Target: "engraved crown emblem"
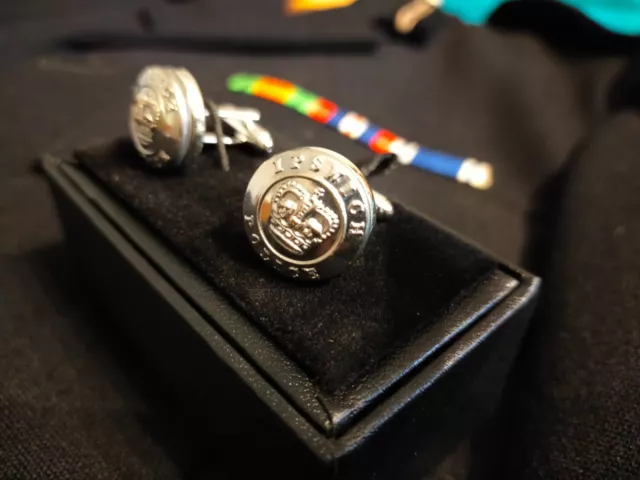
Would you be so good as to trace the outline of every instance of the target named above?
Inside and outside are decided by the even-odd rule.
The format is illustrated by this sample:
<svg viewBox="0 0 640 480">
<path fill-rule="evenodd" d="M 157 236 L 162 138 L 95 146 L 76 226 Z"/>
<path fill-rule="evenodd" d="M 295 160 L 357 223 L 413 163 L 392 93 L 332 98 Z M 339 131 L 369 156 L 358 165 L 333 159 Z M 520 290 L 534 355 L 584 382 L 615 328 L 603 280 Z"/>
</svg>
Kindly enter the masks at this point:
<svg viewBox="0 0 640 480">
<path fill-rule="evenodd" d="M 303 255 L 310 247 L 321 243 L 335 234 L 339 226 L 339 217 L 332 209 L 326 206 L 322 200 L 325 190 L 319 186 L 310 191 L 295 180 L 289 180 L 281 185 L 276 192 L 272 201 L 272 210 L 269 220 L 269 229 L 277 242 L 291 252 L 297 255 Z"/>
</svg>

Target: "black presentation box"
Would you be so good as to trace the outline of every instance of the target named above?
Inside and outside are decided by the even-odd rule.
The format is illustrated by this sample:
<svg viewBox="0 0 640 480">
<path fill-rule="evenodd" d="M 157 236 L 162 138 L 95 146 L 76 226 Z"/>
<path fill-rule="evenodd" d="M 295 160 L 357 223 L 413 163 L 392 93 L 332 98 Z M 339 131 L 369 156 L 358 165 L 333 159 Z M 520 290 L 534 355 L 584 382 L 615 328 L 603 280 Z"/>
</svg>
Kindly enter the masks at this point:
<svg viewBox="0 0 640 480">
<path fill-rule="evenodd" d="M 160 174 L 144 170 L 128 142 L 112 142 L 77 153 L 73 162 L 47 157 L 42 163 L 53 190 L 71 254 L 97 302 L 109 313 L 107 317 L 145 357 L 157 381 L 181 404 L 181 413 L 206 425 L 211 450 L 234 466 L 240 478 L 254 468 L 283 477 L 423 478 L 429 468 L 492 413 L 498 403 L 505 379 L 528 323 L 540 281 L 521 269 L 500 262 L 440 226 L 399 204 L 391 223 L 378 225 L 362 258 L 340 277 L 320 284 L 303 284 L 282 278 L 262 265 L 244 236 L 240 206 L 243 191 L 253 170 L 261 161 L 234 150 L 232 173 L 220 172 L 210 158 L 202 156 L 180 173 Z"/>
</svg>

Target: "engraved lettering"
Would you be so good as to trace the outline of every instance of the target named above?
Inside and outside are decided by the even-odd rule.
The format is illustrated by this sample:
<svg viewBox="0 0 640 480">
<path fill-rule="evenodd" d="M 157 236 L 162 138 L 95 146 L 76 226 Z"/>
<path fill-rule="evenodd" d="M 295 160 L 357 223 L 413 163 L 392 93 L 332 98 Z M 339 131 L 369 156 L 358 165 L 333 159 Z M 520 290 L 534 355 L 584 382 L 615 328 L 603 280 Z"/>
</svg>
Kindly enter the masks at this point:
<svg viewBox="0 0 640 480">
<path fill-rule="evenodd" d="M 346 177 L 343 174 L 339 173 L 335 173 L 331 175 L 327 178 L 329 182 L 337 187 L 341 186 L 340 185 Z"/>
<path fill-rule="evenodd" d="M 355 192 L 355 188 L 352 186 L 351 182 L 348 177 L 343 174 L 338 173 L 333 175 L 327 180 L 331 183 L 338 189 L 341 194 L 345 197 L 349 196 L 351 193 Z"/>
<path fill-rule="evenodd" d="M 278 159 L 274 160 L 275 172 L 277 174 L 283 172 L 284 170 L 282 166 L 282 159 L 280 158 L 276 158 Z"/>
<path fill-rule="evenodd" d="M 364 204 L 361 200 L 355 200 L 349 205 L 348 209 L 349 213 L 353 215 L 357 215 L 359 213 L 364 212 L 365 209 Z"/>
<path fill-rule="evenodd" d="M 245 214 L 244 219 L 246 223 L 249 227 L 253 227 L 254 223 L 254 216 L 252 215 L 246 215 Z"/>
<path fill-rule="evenodd" d="M 339 189 L 343 196 L 347 197 L 351 195 L 351 194 L 355 192 L 355 188 L 352 185 L 350 181 L 349 181 L 345 184 Z"/>
<path fill-rule="evenodd" d="M 297 267 L 291 266 L 288 268 L 289 272 L 293 278 L 298 278 L 299 276 L 299 268 Z"/>
<path fill-rule="evenodd" d="M 310 164 L 310 169 L 315 172 L 318 172 L 322 166 L 323 162 L 322 158 L 320 157 L 315 157 L 312 161 L 311 166 Z"/>
<path fill-rule="evenodd" d="M 301 164 L 304 162 L 304 157 L 302 156 L 297 156 L 293 158 L 292 162 L 291 169 L 299 169 Z"/>
<path fill-rule="evenodd" d="M 259 255 L 265 261 L 269 261 L 270 259 L 270 253 L 265 247 Z"/>
<path fill-rule="evenodd" d="M 349 225 L 349 231 L 348 229 L 349 234 L 356 236 L 360 236 L 364 235 L 365 222 L 351 222 Z"/>
<path fill-rule="evenodd" d="M 318 279 L 320 278 L 316 268 L 312 267 L 308 268 L 303 268 L 303 270 L 307 275 L 310 279 Z"/>
<path fill-rule="evenodd" d="M 260 243 L 260 237 L 256 234 L 254 232 L 251 236 L 251 243 L 255 245 L 259 243 Z"/>
</svg>

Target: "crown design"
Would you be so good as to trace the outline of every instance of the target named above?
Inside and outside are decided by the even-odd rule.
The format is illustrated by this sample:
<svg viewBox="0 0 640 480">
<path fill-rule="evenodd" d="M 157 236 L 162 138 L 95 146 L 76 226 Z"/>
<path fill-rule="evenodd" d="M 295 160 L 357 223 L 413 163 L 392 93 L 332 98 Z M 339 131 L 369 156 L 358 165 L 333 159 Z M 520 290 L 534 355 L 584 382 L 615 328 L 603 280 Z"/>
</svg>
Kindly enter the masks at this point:
<svg viewBox="0 0 640 480">
<path fill-rule="evenodd" d="M 325 192 L 324 188 L 318 187 L 310 191 L 295 180 L 289 180 L 282 184 L 275 193 L 272 202 L 272 210 L 269 220 L 269 229 L 278 243 L 295 255 L 302 255 L 311 247 L 321 243 L 335 234 L 339 226 L 339 217 L 332 209 L 326 206 L 322 200 Z"/>
<path fill-rule="evenodd" d="M 132 112 L 132 116 L 134 132 L 140 144 L 146 147 L 153 143 L 154 133 L 157 128 L 160 115 L 158 105 L 147 88 L 135 97 Z"/>
</svg>

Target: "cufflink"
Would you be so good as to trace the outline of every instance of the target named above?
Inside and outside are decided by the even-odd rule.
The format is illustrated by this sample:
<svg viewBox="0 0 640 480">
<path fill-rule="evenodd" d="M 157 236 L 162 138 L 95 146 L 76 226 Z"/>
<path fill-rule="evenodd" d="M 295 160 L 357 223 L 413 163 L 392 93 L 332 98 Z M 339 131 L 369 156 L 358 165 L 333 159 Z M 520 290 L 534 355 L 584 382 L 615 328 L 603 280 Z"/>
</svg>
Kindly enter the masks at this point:
<svg viewBox="0 0 640 480">
<path fill-rule="evenodd" d="M 248 184 L 243 205 L 244 224 L 247 235 L 254 249 L 265 262 L 285 276 L 302 280 L 322 280 L 339 274 L 362 253 L 378 221 L 393 215 L 393 205 L 385 196 L 371 190 L 365 177 L 355 165 L 345 157 L 333 151 L 317 147 L 303 147 L 278 154 L 265 161 L 256 171 Z"/>
<path fill-rule="evenodd" d="M 205 144 L 218 144 L 221 151 L 221 160 L 224 171 L 230 169 L 224 146 L 249 143 L 266 152 L 273 150 L 273 140 L 269 131 L 257 123 L 260 118 L 260 112 L 254 109 L 238 107 L 233 105 L 217 105 L 203 97 L 200 87 L 191 73 L 187 69 L 163 66 L 148 66 L 140 72 L 134 85 L 129 115 L 129 127 L 131 138 L 136 149 L 143 159 L 151 166 L 161 168 L 179 166 L 200 154 Z"/>
</svg>

